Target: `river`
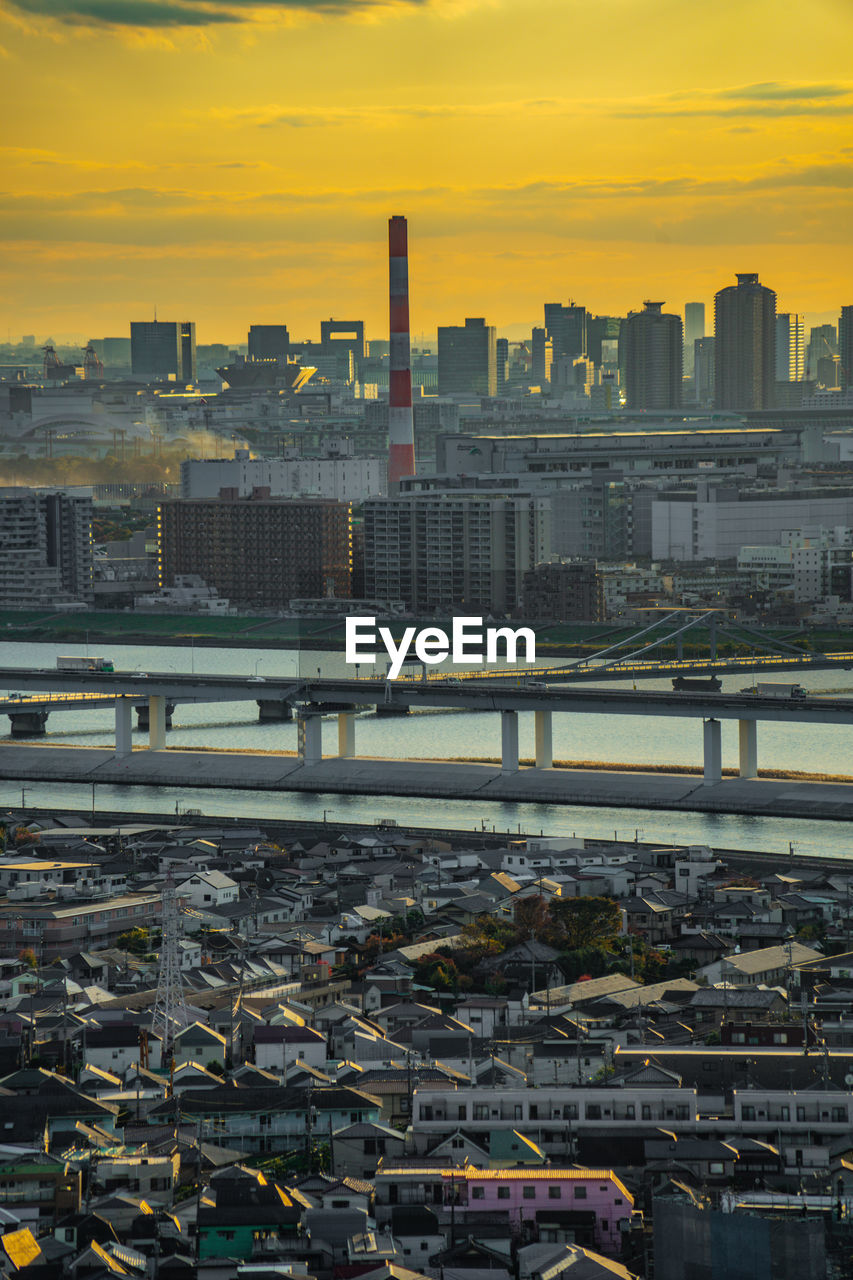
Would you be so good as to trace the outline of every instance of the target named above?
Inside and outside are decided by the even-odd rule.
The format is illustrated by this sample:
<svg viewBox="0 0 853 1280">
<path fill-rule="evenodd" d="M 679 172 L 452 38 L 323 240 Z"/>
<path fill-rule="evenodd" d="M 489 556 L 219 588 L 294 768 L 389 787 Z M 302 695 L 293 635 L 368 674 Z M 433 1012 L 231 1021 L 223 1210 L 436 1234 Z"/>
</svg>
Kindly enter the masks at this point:
<svg viewBox="0 0 853 1280">
<path fill-rule="evenodd" d="M 853 833 L 847 822 L 655 811 L 392 797 L 388 798 L 165 788 L 98 786 L 96 799 L 104 808 L 169 813 L 181 807 L 259 819 L 266 817 L 363 822 L 389 816 L 409 825 L 538 832 L 633 838 L 670 843 L 705 843 L 722 847 L 787 852 L 791 842 L 796 854 L 844 856 L 853 852 Z M 702 720 L 572 715 L 553 717 L 554 759 L 660 765 L 702 764 Z M 499 716 L 467 711 L 424 711 L 397 718 L 379 718 L 368 712 L 357 717 L 356 742 L 359 755 L 396 758 L 496 757 L 501 749 Z M 300 673 L 345 674 L 344 655 L 324 652 L 99 644 L 96 652 L 113 659 L 117 669 L 276 676 Z M 295 723 L 258 724 L 255 702 L 177 706 L 168 740 L 172 746 L 295 752 Z M 759 724 L 759 766 L 853 776 L 853 735 L 848 727 Z M 98 746 L 113 743 L 113 712 L 103 708 L 53 713 L 41 742 Z M 86 645 L 17 644 L 0 642 L 0 666 L 53 667 L 57 654 L 86 654 Z M 92 785 L 59 784 L 48 786 L 26 784 L 26 803 L 40 807 L 90 808 Z M 853 693 L 853 673 L 838 671 L 781 673 L 778 679 L 801 682 L 808 690 Z M 737 764 L 737 722 L 722 721 L 724 766 Z M 533 755 L 533 716 L 520 717 L 521 756 Z M 20 805 L 22 787 L 0 781 L 0 806 Z M 742 674 L 723 677 L 724 690 L 742 688 L 751 678 Z M 328 751 L 334 751 L 334 725 L 327 725 Z M 643 682 L 651 688 L 671 689 L 666 680 Z"/>
</svg>

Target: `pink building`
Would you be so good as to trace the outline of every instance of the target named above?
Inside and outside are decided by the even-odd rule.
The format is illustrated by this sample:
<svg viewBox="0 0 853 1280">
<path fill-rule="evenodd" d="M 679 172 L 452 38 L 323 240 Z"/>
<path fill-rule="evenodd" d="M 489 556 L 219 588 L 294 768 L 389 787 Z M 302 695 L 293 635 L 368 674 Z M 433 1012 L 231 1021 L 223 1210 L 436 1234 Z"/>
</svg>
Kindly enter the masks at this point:
<svg viewBox="0 0 853 1280">
<path fill-rule="evenodd" d="M 619 1252 L 622 1226 L 630 1220 L 634 1199 L 613 1171 L 549 1166 L 534 1168 L 484 1169 L 467 1166 L 456 1168 L 392 1166 L 380 1166 L 375 1174 L 377 1221 L 391 1216 L 385 1207 L 400 1204 L 427 1204 L 437 1212 L 442 1222 L 453 1204 L 457 1220 L 472 1219 L 472 1227 L 478 1214 L 505 1214 L 509 1223 L 531 1222 L 540 1238 L 549 1238 L 552 1230 L 588 1237 L 591 1231 L 597 1249 L 610 1254 Z"/>
</svg>

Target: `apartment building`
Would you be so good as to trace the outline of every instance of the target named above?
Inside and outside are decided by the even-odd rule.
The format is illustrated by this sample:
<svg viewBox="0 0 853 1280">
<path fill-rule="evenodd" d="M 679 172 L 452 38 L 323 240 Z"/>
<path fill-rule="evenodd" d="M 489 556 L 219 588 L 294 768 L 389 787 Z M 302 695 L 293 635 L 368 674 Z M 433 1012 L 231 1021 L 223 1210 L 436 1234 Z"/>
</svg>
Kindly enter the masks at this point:
<svg viewBox="0 0 853 1280">
<path fill-rule="evenodd" d="M 545 497 L 462 492 L 412 494 L 368 501 L 364 506 L 365 588 L 368 598 L 400 599 L 414 612 L 461 608 L 476 613 L 506 613 L 517 609 L 521 602 L 524 572 L 550 556 L 550 501 Z"/>
<path fill-rule="evenodd" d="M 0 488 L 0 606 L 14 608 L 91 601 L 93 597 L 93 554 L 91 537 L 92 499 L 88 496 L 71 495 L 61 492 L 20 488 Z"/>
<path fill-rule="evenodd" d="M 240 498 L 235 490 L 218 499 L 180 500 L 165 502 L 158 509 L 159 586 L 171 586 L 179 575 L 195 574 L 235 604 L 263 608 L 286 608 L 292 598 L 351 597 L 351 514 L 349 504 L 320 499 L 275 499 L 266 488 L 258 490 L 249 498 Z"/>
</svg>

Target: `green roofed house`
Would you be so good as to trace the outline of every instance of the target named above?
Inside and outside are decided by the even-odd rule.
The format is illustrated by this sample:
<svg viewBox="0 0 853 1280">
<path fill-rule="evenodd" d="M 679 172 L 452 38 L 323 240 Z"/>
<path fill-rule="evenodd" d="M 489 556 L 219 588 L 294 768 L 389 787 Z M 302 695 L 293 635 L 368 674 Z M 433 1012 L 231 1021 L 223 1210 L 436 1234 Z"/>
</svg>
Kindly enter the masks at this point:
<svg viewBox="0 0 853 1280">
<path fill-rule="evenodd" d="M 260 1172 L 238 1165 L 221 1170 L 213 1175 L 201 1198 L 198 1217 L 199 1255 L 200 1260 L 217 1257 L 248 1260 L 262 1241 L 272 1246 L 279 1240 L 295 1237 L 304 1210 L 310 1207 L 310 1202 L 296 1190 L 286 1190 Z"/>
</svg>

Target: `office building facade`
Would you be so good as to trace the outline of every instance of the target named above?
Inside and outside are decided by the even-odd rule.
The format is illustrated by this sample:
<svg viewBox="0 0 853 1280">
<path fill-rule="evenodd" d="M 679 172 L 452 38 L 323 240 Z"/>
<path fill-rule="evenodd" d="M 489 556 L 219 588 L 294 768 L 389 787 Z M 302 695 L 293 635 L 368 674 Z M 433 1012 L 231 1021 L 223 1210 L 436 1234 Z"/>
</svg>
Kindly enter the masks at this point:
<svg viewBox="0 0 853 1280">
<path fill-rule="evenodd" d="M 213 500 L 175 500 L 163 503 L 158 512 L 159 586 L 172 586 L 179 575 L 194 574 L 238 606 L 256 608 L 283 608 L 294 598 L 351 597 L 350 505 L 319 499 L 272 499 L 264 489 L 245 499 L 232 494 Z"/>
<path fill-rule="evenodd" d="M 737 273 L 737 285 L 725 287 L 715 295 L 715 404 L 718 409 L 739 411 L 767 409 L 774 407 L 776 324 L 776 295 L 774 291 L 760 284 L 757 273 Z"/>
<path fill-rule="evenodd" d="M 187 383 L 196 380 L 196 338 L 194 322 L 170 322 L 153 320 L 144 322 L 131 322 L 130 352 L 132 377 L 153 381 L 171 381 Z"/>
<path fill-rule="evenodd" d="M 678 408 L 681 404 L 683 356 L 683 326 L 679 315 L 663 313 L 663 303 L 646 301 L 642 312 L 631 312 L 627 318 L 624 335 L 627 408 L 640 410 Z"/>
<path fill-rule="evenodd" d="M 438 387 L 440 395 L 459 395 L 492 396 L 497 395 L 497 341 L 495 327 L 486 325 L 484 318 L 466 318 L 464 326 L 438 326 Z"/>
<path fill-rule="evenodd" d="M 853 305 L 846 305 L 841 308 L 838 329 L 838 352 L 840 364 L 840 374 L 841 384 L 843 388 L 853 387 Z"/>
<path fill-rule="evenodd" d="M 779 313 L 776 317 L 776 357 L 775 380 L 781 382 L 801 382 L 806 375 L 805 326 L 804 317 L 796 313 Z"/>
<path fill-rule="evenodd" d="M 587 329 L 588 320 L 586 308 L 575 304 L 571 300 L 567 305 L 556 303 L 544 304 L 545 329 L 548 337 L 552 340 L 554 357 L 566 356 L 572 358 L 586 357 L 588 336 Z"/>
<path fill-rule="evenodd" d="M 287 326 L 282 324 L 261 324 L 251 325 L 248 334 L 248 357 L 250 361 L 275 361 L 279 363 L 286 363 L 290 350 L 290 340 Z"/>
</svg>

